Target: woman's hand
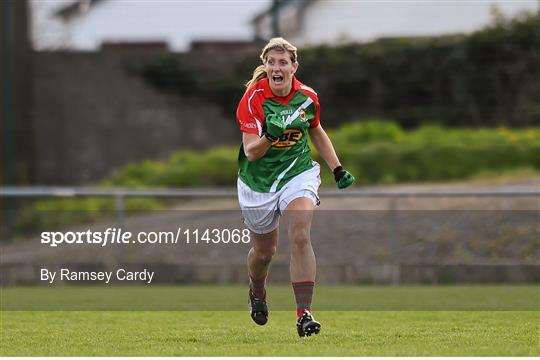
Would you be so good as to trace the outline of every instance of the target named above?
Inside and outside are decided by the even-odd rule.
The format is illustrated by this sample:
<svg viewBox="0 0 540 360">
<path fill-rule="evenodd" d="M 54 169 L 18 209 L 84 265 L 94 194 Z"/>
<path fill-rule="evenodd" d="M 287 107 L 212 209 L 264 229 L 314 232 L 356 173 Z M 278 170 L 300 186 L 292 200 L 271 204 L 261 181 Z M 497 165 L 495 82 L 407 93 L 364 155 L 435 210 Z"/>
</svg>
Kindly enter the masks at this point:
<svg viewBox="0 0 540 360">
<path fill-rule="evenodd" d="M 333 171 L 334 177 L 338 188 L 341 189 L 345 188 L 349 186 L 355 181 L 355 177 L 341 166 L 337 166 Z"/>
<path fill-rule="evenodd" d="M 272 114 L 267 117 L 266 122 L 266 130 L 265 137 L 272 143 L 276 142 L 283 133 L 286 127 L 282 117 L 278 115 Z"/>
<path fill-rule="evenodd" d="M 262 157 L 268 150 L 272 144 L 279 140 L 279 138 L 283 133 L 286 127 L 282 117 L 278 115 L 269 115 L 266 120 L 266 130 L 264 136 L 260 137 L 255 134 L 243 133 L 243 141 L 244 151 L 249 162 L 250 161 L 254 161 Z"/>
</svg>

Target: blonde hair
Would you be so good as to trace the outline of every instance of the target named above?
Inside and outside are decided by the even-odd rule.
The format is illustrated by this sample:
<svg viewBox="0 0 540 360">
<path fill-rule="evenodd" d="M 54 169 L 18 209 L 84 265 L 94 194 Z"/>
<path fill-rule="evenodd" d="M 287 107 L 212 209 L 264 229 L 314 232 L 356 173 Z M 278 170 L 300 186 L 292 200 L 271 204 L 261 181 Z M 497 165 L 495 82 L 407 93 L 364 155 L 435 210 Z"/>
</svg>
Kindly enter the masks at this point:
<svg viewBox="0 0 540 360">
<path fill-rule="evenodd" d="M 265 65 L 266 59 L 267 54 L 272 50 L 277 50 L 281 52 L 288 52 L 290 56 L 292 63 L 297 63 L 297 48 L 290 43 L 286 40 L 280 37 L 276 37 L 269 40 L 269 41 L 263 49 L 261 53 L 260 58 L 263 64 L 258 66 L 253 72 L 252 78 L 244 85 L 248 88 L 255 83 L 260 80 L 267 76 Z"/>
</svg>

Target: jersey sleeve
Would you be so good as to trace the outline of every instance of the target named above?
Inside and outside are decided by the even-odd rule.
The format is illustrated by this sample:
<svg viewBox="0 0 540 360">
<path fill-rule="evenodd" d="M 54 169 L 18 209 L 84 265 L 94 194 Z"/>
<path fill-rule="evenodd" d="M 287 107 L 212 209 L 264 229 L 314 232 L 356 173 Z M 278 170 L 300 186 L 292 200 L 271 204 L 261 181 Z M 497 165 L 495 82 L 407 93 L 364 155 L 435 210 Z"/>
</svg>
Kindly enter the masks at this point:
<svg viewBox="0 0 540 360">
<path fill-rule="evenodd" d="M 317 95 L 314 99 L 315 111 L 315 116 L 313 120 L 310 123 L 309 127 L 311 128 L 315 128 L 319 126 L 320 122 L 320 106 Z"/>
<path fill-rule="evenodd" d="M 258 119 L 258 106 L 256 97 L 254 92 L 248 90 L 244 95 L 240 101 L 238 105 L 236 115 L 237 121 L 241 131 L 243 132 L 256 134 L 260 136 L 261 134 L 261 123 Z"/>
</svg>

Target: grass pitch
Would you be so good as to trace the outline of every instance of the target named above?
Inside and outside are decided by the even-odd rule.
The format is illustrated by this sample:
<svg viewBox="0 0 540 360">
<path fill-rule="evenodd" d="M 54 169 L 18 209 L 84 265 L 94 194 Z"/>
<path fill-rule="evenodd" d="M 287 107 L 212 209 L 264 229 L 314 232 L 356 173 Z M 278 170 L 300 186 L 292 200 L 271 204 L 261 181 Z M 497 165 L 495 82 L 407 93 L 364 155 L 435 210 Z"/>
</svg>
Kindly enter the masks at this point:
<svg viewBox="0 0 540 360">
<path fill-rule="evenodd" d="M 539 317 L 537 312 L 339 312 L 322 311 L 316 314 L 323 325 L 320 335 L 300 339 L 296 333 L 293 312 L 273 312 L 267 326 L 260 327 L 252 323 L 247 312 L 119 312 L 89 311 L 85 312 L 6 312 L 2 314 L 2 355 L 22 356 L 31 355 L 74 355 L 78 356 L 89 355 L 175 356 L 190 355 L 251 356 L 264 355 L 268 356 L 345 355 L 359 356 L 364 355 L 467 355 L 498 356 L 539 355 Z"/>
<path fill-rule="evenodd" d="M 246 309 L 247 297 L 247 287 L 243 285 L 154 285 L 150 286 L 124 285 L 83 285 L 69 286 L 59 285 L 57 286 L 26 286 L 2 287 L 1 292 L 1 310 L 8 311 L 80 311 L 96 310 L 133 311 L 137 310 L 148 311 L 242 311 Z M 532 285 L 403 285 L 397 286 L 375 285 L 360 286 L 356 285 L 317 285 L 315 289 L 314 308 L 319 311 L 492 311 L 540 311 L 540 287 Z M 286 311 L 294 308 L 295 304 L 291 285 L 270 285 L 268 289 L 270 306 L 273 311 Z"/>
<path fill-rule="evenodd" d="M 0 356 L 48 355 L 65 356 L 69 355 L 154 356 L 184 355 L 255 356 L 312 356 L 341 355 L 358 356 L 379 355 L 412 356 L 416 355 L 501 356 L 540 356 L 540 317 L 537 286 L 527 287 L 505 287 L 505 292 L 515 290 L 515 294 L 528 295 L 529 302 L 519 304 L 513 311 L 499 311 L 465 310 L 468 306 L 458 310 L 400 311 L 391 310 L 335 311 L 319 310 L 314 313 L 323 325 L 320 335 L 300 339 L 295 330 L 295 310 L 271 311 L 269 323 L 264 328 L 254 324 L 246 311 L 35 311 L 5 311 L 0 312 L 1 347 Z M 334 298 L 372 294 L 368 301 L 384 303 L 388 298 L 409 294 L 411 300 L 417 292 L 444 294 L 441 298 L 461 294 L 454 302 L 462 303 L 476 293 L 486 293 L 486 299 L 500 293 L 499 287 L 464 286 L 438 287 L 434 286 L 416 287 L 357 287 L 356 294 L 351 287 L 331 287 Z M 21 288 L 3 288 L 2 300 L 29 292 L 36 297 L 52 288 Z M 246 298 L 244 287 L 230 286 L 230 294 L 239 292 L 244 307 Z M 199 294 L 204 287 L 176 287 L 185 295 L 191 292 Z M 269 294 L 286 291 L 278 287 L 269 287 Z M 92 290 L 85 287 L 85 294 L 91 298 Z M 167 293 L 166 287 L 156 289 Z"/>
</svg>

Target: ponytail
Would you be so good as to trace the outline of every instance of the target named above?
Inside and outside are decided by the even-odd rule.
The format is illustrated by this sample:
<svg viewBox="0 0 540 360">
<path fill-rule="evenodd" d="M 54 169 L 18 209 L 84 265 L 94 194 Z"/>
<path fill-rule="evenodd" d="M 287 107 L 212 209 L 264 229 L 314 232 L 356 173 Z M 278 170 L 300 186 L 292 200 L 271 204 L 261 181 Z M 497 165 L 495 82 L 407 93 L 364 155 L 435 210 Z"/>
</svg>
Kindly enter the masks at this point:
<svg viewBox="0 0 540 360">
<path fill-rule="evenodd" d="M 248 88 L 258 81 L 262 79 L 267 76 L 265 65 L 259 65 L 253 72 L 252 79 L 250 80 L 245 84 L 246 88 Z"/>
</svg>

